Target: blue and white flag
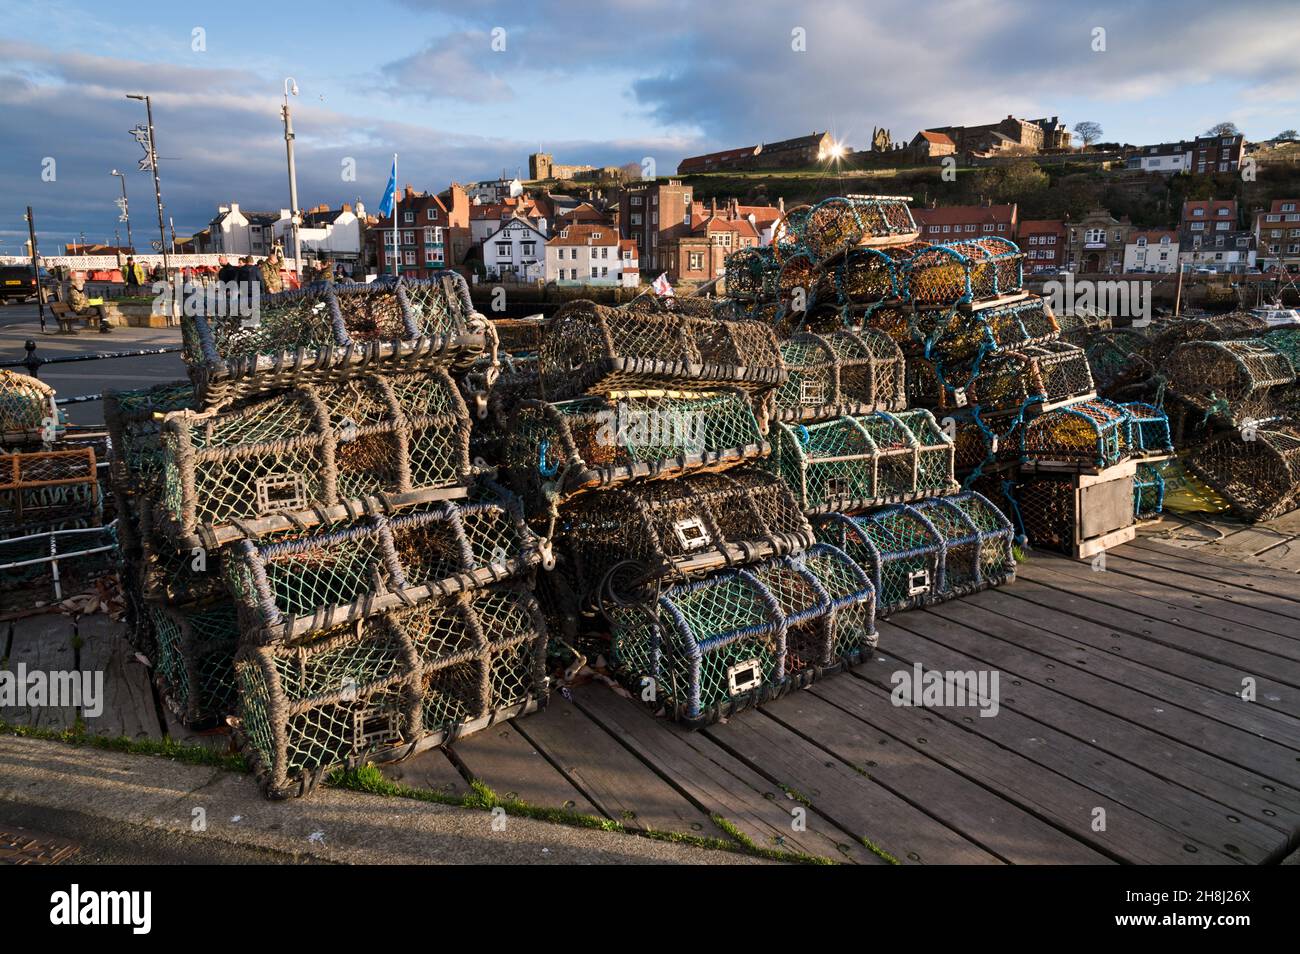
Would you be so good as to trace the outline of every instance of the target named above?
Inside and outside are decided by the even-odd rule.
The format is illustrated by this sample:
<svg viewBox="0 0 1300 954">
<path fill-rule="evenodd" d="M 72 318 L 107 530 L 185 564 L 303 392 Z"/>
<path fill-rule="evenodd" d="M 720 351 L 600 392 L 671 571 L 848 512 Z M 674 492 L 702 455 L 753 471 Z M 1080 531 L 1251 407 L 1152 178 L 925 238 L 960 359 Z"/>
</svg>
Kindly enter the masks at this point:
<svg viewBox="0 0 1300 954">
<path fill-rule="evenodd" d="M 396 179 L 396 171 L 397 157 L 394 155 L 392 168 L 385 192 L 378 208 L 379 213 L 383 216 L 388 216 L 392 214 L 395 199 Z"/>
</svg>

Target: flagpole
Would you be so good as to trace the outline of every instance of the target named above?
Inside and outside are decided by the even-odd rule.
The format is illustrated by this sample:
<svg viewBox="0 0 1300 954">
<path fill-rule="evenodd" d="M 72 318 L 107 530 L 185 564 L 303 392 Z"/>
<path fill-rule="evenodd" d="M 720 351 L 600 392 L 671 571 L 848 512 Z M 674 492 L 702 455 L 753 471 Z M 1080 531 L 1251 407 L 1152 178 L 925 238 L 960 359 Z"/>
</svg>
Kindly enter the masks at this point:
<svg viewBox="0 0 1300 954">
<path fill-rule="evenodd" d="M 394 199 L 392 212 L 393 218 L 394 260 L 394 278 L 399 277 L 398 263 L 400 258 L 400 249 L 398 241 L 398 217 L 399 193 L 397 181 L 397 154 L 394 154 L 392 175 L 393 179 Z"/>
</svg>

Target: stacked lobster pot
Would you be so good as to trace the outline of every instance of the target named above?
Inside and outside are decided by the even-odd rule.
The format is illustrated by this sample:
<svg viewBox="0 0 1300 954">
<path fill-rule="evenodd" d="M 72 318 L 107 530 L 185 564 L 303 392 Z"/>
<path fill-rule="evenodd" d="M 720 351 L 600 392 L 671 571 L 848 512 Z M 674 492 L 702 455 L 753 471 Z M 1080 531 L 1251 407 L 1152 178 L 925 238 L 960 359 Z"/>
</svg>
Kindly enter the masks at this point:
<svg viewBox="0 0 1300 954">
<path fill-rule="evenodd" d="M 515 498 L 479 474 L 469 459 L 471 408 L 483 404 L 472 371 L 495 352 L 495 330 L 473 310 L 463 278 L 449 274 L 432 280 L 316 287 L 266 298 L 253 317 L 186 317 L 183 329 L 191 382 L 109 396 L 107 411 L 113 447 L 112 478 L 125 512 L 121 550 L 136 643 L 151 659 L 165 697 L 186 724 L 229 722 L 269 796 L 302 795 L 332 768 L 409 752 L 534 708 L 545 701 L 545 626 L 529 579 L 539 551 Z"/>
<path fill-rule="evenodd" d="M 860 338 L 806 339 L 800 344 L 821 357 L 789 372 L 770 324 L 714 318 L 712 305 L 639 303 L 618 310 L 579 300 L 562 308 L 552 320 L 538 356 L 538 398 L 519 400 L 508 421 L 504 463 L 554 569 L 543 575 L 542 591 L 555 617 L 570 628 L 558 628 L 557 651 L 605 653 L 622 679 L 643 699 L 689 726 L 702 725 L 805 684 L 857 658 L 874 640 L 874 592 L 866 573 L 838 548 L 820 544 L 789 488 L 763 464 L 771 451 L 766 425 L 773 419 L 801 420 L 805 396 L 816 391 L 844 411 L 865 412 L 894 400 L 880 397 L 902 380 L 895 353 Z M 789 382 L 794 375 L 806 375 L 808 388 Z"/>
<path fill-rule="evenodd" d="M 780 344 L 789 378 L 769 399 L 771 453 L 765 466 L 784 482 L 813 525 L 819 541 L 843 550 L 868 573 L 877 596 L 878 615 L 945 599 L 1008 580 L 1014 575 L 1011 523 L 979 493 L 958 494 L 954 468 L 957 446 L 933 412 L 947 407 L 942 400 L 918 407 L 909 390 L 914 362 L 925 363 L 921 322 L 950 327 L 932 310 L 917 317 L 908 263 L 926 260 L 938 247 L 920 241 L 905 197 L 845 196 L 791 211 L 779 225 L 771 248 L 738 252 L 727 259 L 727 289 L 733 309 L 768 318 L 788 334 Z M 1018 286 L 1018 265 L 1000 261 L 990 280 Z M 874 381 L 871 406 L 863 405 L 864 381 Z M 1014 387 L 991 377 L 990 394 Z M 1003 251 L 997 241 L 970 246 Z M 983 342 L 977 338 L 970 342 L 972 356 Z M 1045 356 L 1044 367 L 1058 358 Z"/>
<path fill-rule="evenodd" d="M 1185 466 L 1224 497 L 1237 513 L 1251 520 L 1268 520 L 1300 506 L 1300 391 L 1296 384 L 1300 365 L 1300 328 L 1279 328 L 1247 338 L 1186 340 L 1172 348 L 1160 371 L 1171 403 L 1200 426 Z"/>
</svg>

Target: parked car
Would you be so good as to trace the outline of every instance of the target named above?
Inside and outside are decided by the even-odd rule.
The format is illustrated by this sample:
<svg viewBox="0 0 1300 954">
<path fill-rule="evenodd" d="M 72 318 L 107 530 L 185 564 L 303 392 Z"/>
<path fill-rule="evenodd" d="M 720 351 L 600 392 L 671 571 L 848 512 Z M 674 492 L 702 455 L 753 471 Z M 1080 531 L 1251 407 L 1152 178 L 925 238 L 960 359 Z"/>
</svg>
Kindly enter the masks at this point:
<svg viewBox="0 0 1300 954">
<path fill-rule="evenodd" d="M 25 301 L 35 300 L 36 295 L 36 283 L 33 277 L 31 267 L 26 265 L 0 265 L 0 303 L 7 303 L 12 300 Z M 41 274 L 42 280 L 47 279 L 47 275 L 42 268 Z"/>
</svg>

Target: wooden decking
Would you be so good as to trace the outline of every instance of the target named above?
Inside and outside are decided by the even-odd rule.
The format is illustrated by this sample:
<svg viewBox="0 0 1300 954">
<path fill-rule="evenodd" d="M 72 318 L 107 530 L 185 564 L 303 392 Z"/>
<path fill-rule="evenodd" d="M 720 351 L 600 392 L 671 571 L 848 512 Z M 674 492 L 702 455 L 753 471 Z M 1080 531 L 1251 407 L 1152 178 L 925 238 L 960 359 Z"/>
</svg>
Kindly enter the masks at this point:
<svg viewBox="0 0 1300 954">
<path fill-rule="evenodd" d="M 686 733 L 599 682 L 554 695 L 546 710 L 385 768 L 404 784 L 458 794 L 477 778 L 505 797 L 617 819 L 630 827 L 725 837 L 718 815 L 756 843 L 862 864 L 901 863 L 1268 863 L 1287 855 L 1300 833 L 1300 589 L 1293 571 L 1215 557 L 1207 546 L 1182 547 L 1144 537 L 1108 554 L 1104 568 L 1033 553 L 1014 584 L 880 622 L 880 651 L 861 667 L 700 732 Z M 84 621 L 79 660 L 106 658 L 118 694 L 101 719 L 102 732 L 159 735 L 167 721 L 143 704 L 149 691 L 142 668 L 109 630 L 87 636 Z M 998 713 L 984 718 L 977 708 L 911 708 L 891 704 L 892 675 L 915 665 L 937 671 L 995 671 L 999 677 Z M 52 650 L 16 628 L 9 664 Z M 55 725 L 69 713 L 26 714 Z"/>
</svg>

